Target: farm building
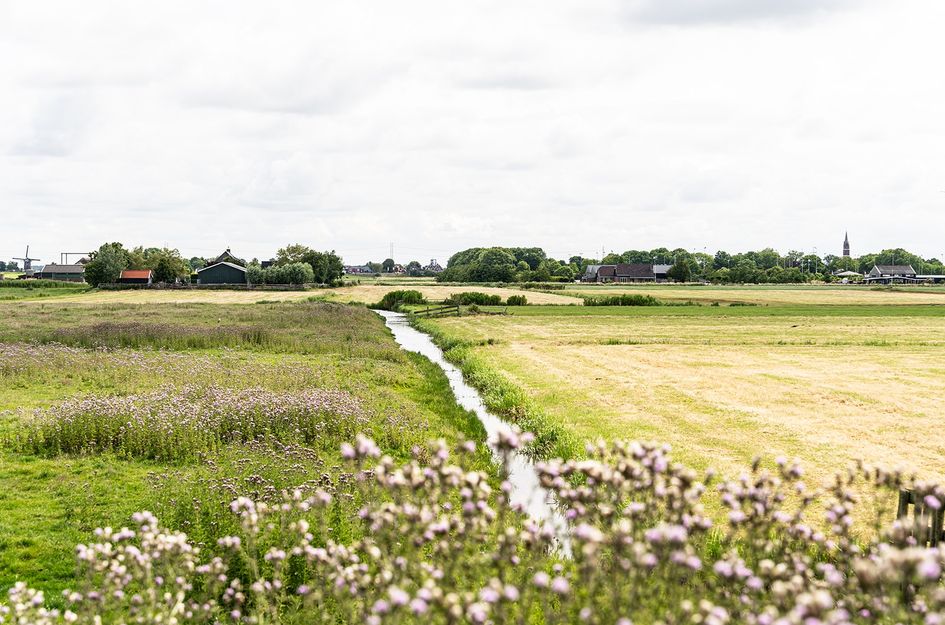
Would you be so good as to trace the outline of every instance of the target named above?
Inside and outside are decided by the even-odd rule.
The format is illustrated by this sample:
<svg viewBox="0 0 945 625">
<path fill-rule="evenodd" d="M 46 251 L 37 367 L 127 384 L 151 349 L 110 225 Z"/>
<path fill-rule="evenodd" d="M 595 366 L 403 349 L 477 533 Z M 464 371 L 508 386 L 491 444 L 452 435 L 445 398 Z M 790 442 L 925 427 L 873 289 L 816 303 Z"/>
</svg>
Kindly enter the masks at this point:
<svg viewBox="0 0 945 625">
<path fill-rule="evenodd" d="M 42 270 L 34 274 L 36 278 L 55 280 L 77 282 L 84 282 L 84 275 L 85 267 L 81 264 L 56 264 L 52 263 L 44 266 Z"/>
<path fill-rule="evenodd" d="M 244 267 L 246 266 L 246 262 L 232 254 L 230 248 L 227 248 L 224 252 L 207 264 L 208 267 L 224 262 Z"/>
<path fill-rule="evenodd" d="M 197 283 L 202 285 L 213 284 L 247 284 L 246 268 L 233 263 L 222 261 L 204 268 L 197 270 Z"/>
<path fill-rule="evenodd" d="M 615 282 L 621 283 L 636 282 L 654 282 L 658 279 L 654 270 L 655 266 L 650 264 L 634 263 L 619 263 L 615 265 L 589 265 L 581 281 L 602 283 Z M 665 279 L 665 271 L 662 278 Z"/>
<path fill-rule="evenodd" d="M 431 259 L 430 263 L 426 266 L 422 267 L 423 271 L 433 273 L 440 273 L 444 270 L 442 266 L 438 263 L 436 259 Z"/>
<path fill-rule="evenodd" d="M 664 282 L 668 280 L 668 273 L 672 266 L 673 265 L 667 264 L 653 264 L 653 271 L 654 277 L 657 282 Z"/>
<path fill-rule="evenodd" d="M 945 275 L 918 275 L 911 265 L 874 265 L 871 271 L 866 275 L 865 282 L 874 284 L 933 283 L 945 282 Z"/>
<path fill-rule="evenodd" d="M 150 285 L 153 281 L 153 272 L 147 268 L 143 270 L 126 270 L 122 271 L 118 281 L 119 284 L 133 284 Z"/>
</svg>

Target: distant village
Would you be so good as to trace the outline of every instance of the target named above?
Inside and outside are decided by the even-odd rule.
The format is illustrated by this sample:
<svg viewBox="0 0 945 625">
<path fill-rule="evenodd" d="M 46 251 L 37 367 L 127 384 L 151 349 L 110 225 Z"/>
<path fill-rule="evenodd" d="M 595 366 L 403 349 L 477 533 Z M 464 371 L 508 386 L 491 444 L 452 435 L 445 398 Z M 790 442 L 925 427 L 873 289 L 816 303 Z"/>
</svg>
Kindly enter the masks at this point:
<svg viewBox="0 0 945 625">
<path fill-rule="evenodd" d="M 432 258 L 426 265 L 414 260 L 404 265 L 389 258 L 380 263 L 370 262 L 360 265 L 344 265 L 334 252 L 317 252 L 299 244 L 280 249 L 275 259 L 244 261 L 228 248 L 214 258 L 185 260 L 174 250 L 153 248 L 126 250 L 118 244 L 105 244 L 96 252 L 85 254 L 69 252 L 60 254 L 60 262 L 35 265 L 41 259 L 30 257 L 28 246 L 24 255 L 9 262 L 0 261 L 0 280 L 4 271 L 16 273 L 16 279 L 40 279 L 71 282 L 88 282 L 94 286 L 137 287 L 155 284 L 232 285 L 335 283 L 345 276 L 357 278 L 379 276 L 429 277 L 448 282 L 500 282 L 535 281 L 599 283 L 674 283 L 701 282 L 724 283 L 800 283 L 818 281 L 846 284 L 945 284 L 945 268 L 937 258 L 927 260 L 900 249 L 852 258 L 849 237 L 845 234 L 841 255 L 819 256 L 792 251 L 782 255 L 771 249 L 732 255 L 720 250 L 714 256 L 678 249 L 636 250 L 605 255 L 601 260 L 576 256 L 560 261 L 546 257 L 541 248 L 472 248 L 454 254 L 445 268 Z M 93 280 L 86 270 L 103 262 L 103 254 L 116 257 L 103 277 L 97 267 Z"/>
</svg>

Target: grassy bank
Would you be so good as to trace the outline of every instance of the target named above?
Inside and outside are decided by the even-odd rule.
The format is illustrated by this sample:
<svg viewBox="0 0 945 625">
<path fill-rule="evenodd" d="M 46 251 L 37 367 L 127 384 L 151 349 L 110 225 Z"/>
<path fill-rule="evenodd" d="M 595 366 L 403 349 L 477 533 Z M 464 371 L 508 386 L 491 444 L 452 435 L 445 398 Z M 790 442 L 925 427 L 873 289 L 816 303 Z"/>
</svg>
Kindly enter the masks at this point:
<svg viewBox="0 0 945 625">
<path fill-rule="evenodd" d="M 90 540 L 93 527 L 126 525 L 133 510 L 158 510 L 174 529 L 185 529 L 211 553 L 225 528 L 235 528 L 227 504 L 240 494 L 258 499 L 277 498 L 282 490 L 328 488 L 342 494 L 346 488 L 338 449 L 358 432 L 371 436 L 384 452 L 403 462 L 432 439 L 484 441 L 484 429 L 475 417 L 457 406 L 443 372 L 425 358 L 399 350 L 379 316 L 361 306 L 305 302 L 240 305 L 191 304 L 133 305 L 44 304 L 27 307 L 0 304 L 0 434 L 0 593 L 20 579 L 46 591 L 53 604 L 59 601 L 59 590 L 74 583 L 74 545 Z M 349 501 L 337 510 L 339 535 L 352 532 L 356 501 Z M 471 466 L 493 471 L 484 445 Z"/>
</svg>

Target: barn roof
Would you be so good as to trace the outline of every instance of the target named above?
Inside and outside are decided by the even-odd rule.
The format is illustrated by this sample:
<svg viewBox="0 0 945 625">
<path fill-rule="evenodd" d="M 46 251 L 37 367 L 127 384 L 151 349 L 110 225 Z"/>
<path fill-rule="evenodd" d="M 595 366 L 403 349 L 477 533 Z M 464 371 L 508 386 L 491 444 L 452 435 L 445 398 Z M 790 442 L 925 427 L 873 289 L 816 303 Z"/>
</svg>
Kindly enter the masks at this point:
<svg viewBox="0 0 945 625">
<path fill-rule="evenodd" d="M 197 270 L 198 274 L 217 266 L 224 265 L 240 271 L 246 273 L 246 268 L 236 264 L 228 262 L 222 261 L 224 262 L 218 262 L 203 268 Z"/>
<path fill-rule="evenodd" d="M 231 251 L 229 247 L 223 252 L 208 266 L 212 266 L 223 262 L 236 261 L 236 263 L 244 263 L 243 259 L 236 257 Z"/>
<path fill-rule="evenodd" d="M 653 278 L 654 276 L 653 265 L 637 263 L 620 263 L 616 265 L 615 272 L 617 277 L 644 278 Z"/>
<path fill-rule="evenodd" d="M 123 279 L 147 279 L 151 277 L 152 271 L 148 269 L 143 270 L 122 270 L 120 278 Z"/>
<path fill-rule="evenodd" d="M 616 267 L 613 265 L 601 265 L 598 270 L 597 275 L 603 277 L 614 277 Z"/>
<path fill-rule="evenodd" d="M 83 274 L 86 268 L 82 265 L 72 265 L 74 264 L 67 265 L 50 263 L 44 266 L 44 267 L 40 273 L 49 273 L 72 274 Z"/>
<path fill-rule="evenodd" d="M 875 265 L 876 269 L 885 275 L 896 275 L 900 274 L 915 275 L 916 272 L 911 265 Z"/>
</svg>

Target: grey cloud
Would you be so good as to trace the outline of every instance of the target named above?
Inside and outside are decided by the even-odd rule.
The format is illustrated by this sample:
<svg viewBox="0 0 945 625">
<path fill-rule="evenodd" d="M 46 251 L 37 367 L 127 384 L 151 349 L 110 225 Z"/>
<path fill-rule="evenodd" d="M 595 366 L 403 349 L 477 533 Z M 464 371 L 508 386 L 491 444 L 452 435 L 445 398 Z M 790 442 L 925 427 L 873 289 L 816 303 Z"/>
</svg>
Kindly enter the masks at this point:
<svg viewBox="0 0 945 625">
<path fill-rule="evenodd" d="M 223 72 L 217 67 L 193 68 L 183 89 L 182 101 L 185 106 L 295 115 L 315 115 L 332 114 L 344 111 L 383 87 L 399 70 L 384 62 L 368 67 L 351 66 L 345 68 L 320 58 L 300 58 L 280 68 L 269 68 L 256 62 L 256 67 L 237 67 L 239 60 L 234 60 Z"/>
<path fill-rule="evenodd" d="M 637 21 L 660 24 L 693 25 L 712 23 L 729 23 L 759 21 L 793 19 L 849 7 L 857 3 L 857 0 L 636 0 L 629 3 L 627 11 L 631 19 Z"/>
<path fill-rule="evenodd" d="M 551 89 L 556 86 L 554 82 L 545 77 L 523 72 L 516 72 L 500 71 L 458 81 L 459 86 L 471 89 L 498 90 L 513 90 L 530 91 Z"/>
</svg>

